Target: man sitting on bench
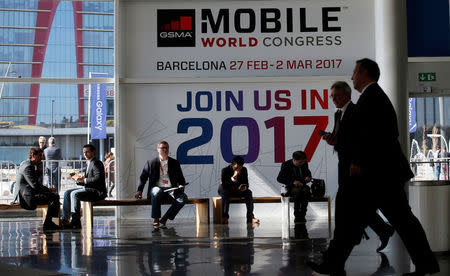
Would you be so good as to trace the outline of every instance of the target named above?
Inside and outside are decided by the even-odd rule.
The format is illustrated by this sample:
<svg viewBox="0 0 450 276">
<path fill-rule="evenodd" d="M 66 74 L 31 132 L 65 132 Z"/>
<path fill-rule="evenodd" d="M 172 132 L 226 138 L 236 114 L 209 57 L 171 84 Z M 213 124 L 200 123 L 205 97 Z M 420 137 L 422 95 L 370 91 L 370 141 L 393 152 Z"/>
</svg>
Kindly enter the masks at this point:
<svg viewBox="0 0 450 276">
<path fill-rule="evenodd" d="M 70 176 L 76 181 L 77 185 L 83 186 L 85 187 L 71 189 L 67 190 L 64 194 L 62 221 L 64 228 L 81 229 L 80 201 L 89 201 L 91 202 L 105 199 L 107 194 L 106 189 L 104 166 L 102 162 L 95 157 L 96 151 L 95 147 L 91 144 L 83 145 L 83 154 L 87 162 L 87 167 L 84 174 L 74 174 Z M 71 221 L 69 224 L 69 217 L 71 217 Z"/>
<path fill-rule="evenodd" d="M 179 162 L 175 159 L 168 156 L 169 152 L 169 145 L 165 140 L 158 143 L 157 150 L 160 156 L 147 161 L 144 167 L 138 182 L 138 190 L 134 197 L 141 198 L 144 187 L 147 181 L 149 182 L 149 187 L 147 197 L 151 199 L 152 209 L 151 216 L 154 220 L 153 226 L 157 229 L 160 225 L 164 228 L 168 219 L 173 220 L 180 210 L 186 203 L 188 199 L 187 195 L 184 192 L 184 187 L 186 184 Z M 171 198 L 173 201 L 171 206 L 164 215 L 165 216 L 161 217 L 161 205 L 164 199 Z"/>
<path fill-rule="evenodd" d="M 52 221 L 52 217 L 58 217 L 60 204 L 59 201 L 59 195 L 51 192 L 47 187 L 43 186 L 40 180 L 40 174 L 37 168 L 43 159 L 43 149 L 32 147 L 29 152 L 29 158 L 21 163 L 18 172 L 16 180 L 16 185 L 19 185 L 18 195 L 20 206 L 27 210 L 35 210 L 38 205 L 48 204 L 48 211 L 43 226 L 43 230 L 57 230 L 61 228 Z"/>
<path fill-rule="evenodd" d="M 221 178 L 221 184 L 218 191 L 222 198 L 222 221 L 224 224 L 228 224 L 229 213 L 229 197 L 235 197 L 244 198 L 246 204 L 247 210 L 247 223 L 259 223 L 259 219 L 256 219 L 253 214 L 253 199 L 251 190 L 248 189 L 248 176 L 247 169 L 243 165 L 245 160 L 240 156 L 235 156 L 232 161 L 230 165 L 222 169 Z"/>
<path fill-rule="evenodd" d="M 286 193 L 282 193 L 282 196 L 294 196 L 294 209 L 295 223 L 302 223 L 307 222 L 305 218 L 307 210 L 308 202 L 311 196 L 310 188 L 305 184 L 311 181 L 311 172 L 308 167 L 308 163 L 306 162 L 307 156 L 303 151 L 295 151 L 292 156 L 293 158 L 282 163 L 280 172 L 277 178 L 277 181 L 285 185 Z"/>
</svg>

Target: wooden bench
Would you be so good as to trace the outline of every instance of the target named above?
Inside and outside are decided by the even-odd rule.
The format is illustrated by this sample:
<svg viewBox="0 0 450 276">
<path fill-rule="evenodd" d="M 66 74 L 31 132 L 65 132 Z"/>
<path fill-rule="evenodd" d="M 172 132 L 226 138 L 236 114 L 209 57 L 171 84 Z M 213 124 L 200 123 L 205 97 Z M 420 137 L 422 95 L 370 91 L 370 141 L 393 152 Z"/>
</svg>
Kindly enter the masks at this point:
<svg viewBox="0 0 450 276">
<path fill-rule="evenodd" d="M 21 207 L 20 204 L 0 204 L 0 210 L 26 210 Z M 48 206 L 46 205 L 38 205 L 36 209 L 42 209 L 42 221 L 44 222 L 45 219 L 47 214 L 48 208 Z"/>
<path fill-rule="evenodd" d="M 151 205 L 150 200 L 148 199 L 117 199 L 115 200 L 103 200 L 92 202 L 82 201 L 83 217 L 86 229 L 93 229 L 93 206 L 130 206 Z M 196 220 L 197 224 L 209 224 L 209 198 L 189 198 L 186 204 L 196 204 Z M 164 205 L 169 205 L 173 202 L 167 200 L 162 203 Z"/>
<path fill-rule="evenodd" d="M 213 209 L 213 223 L 219 224 L 222 223 L 222 197 L 212 197 Z M 329 233 L 331 233 L 331 200 L 330 196 L 325 196 L 321 197 L 312 197 L 308 202 L 328 202 L 328 223 Z M 253 197 L 253 203 L 281 203 L 281 196 L 271 196 L 269 197 Z M 232 197 L 230 200 L 230 204 L 237 203 L 245 203 L 244 198 Z M 290 197 L 290 202 L 294 201 L 294 197 Z"/>
</svg>

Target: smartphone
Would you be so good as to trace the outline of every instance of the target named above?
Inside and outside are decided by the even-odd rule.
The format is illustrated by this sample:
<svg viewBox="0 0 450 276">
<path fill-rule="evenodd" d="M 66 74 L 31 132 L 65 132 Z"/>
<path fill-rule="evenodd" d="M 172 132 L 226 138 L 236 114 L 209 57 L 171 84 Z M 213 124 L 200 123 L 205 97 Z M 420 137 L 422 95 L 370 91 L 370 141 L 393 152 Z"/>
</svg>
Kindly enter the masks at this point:
<svg viewBox="0 0 450 276">
<path fill-rule="evenodd" d="M 320 136 L 323 136 L 327 134 L 328 133 L 322 130 L 319 130 L 318 132 Z"/>
</svg>

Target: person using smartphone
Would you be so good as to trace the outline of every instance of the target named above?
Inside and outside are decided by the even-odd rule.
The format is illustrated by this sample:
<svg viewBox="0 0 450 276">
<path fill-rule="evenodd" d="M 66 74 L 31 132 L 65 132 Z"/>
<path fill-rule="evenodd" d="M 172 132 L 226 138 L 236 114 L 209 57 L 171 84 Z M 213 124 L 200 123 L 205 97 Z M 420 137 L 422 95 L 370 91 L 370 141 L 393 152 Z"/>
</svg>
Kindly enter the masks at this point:
<svg viewBox="0 0 450 276">
<path fill-rule="evenodd" d="M 72 179 L 76 181 L 76 184 L 80 186 L 79 188 L 75 188 L 65 191 L 64 196 L 62 215 L 61 223 L 65 229 L 81 229 L 81 201 L 87 201 L 92 202 L 105 199 L 106 197 L 106 188 L 104 168 L 103 163 L 96 156 L 96 148 L 91 144 L 87 144 L 83 146 L 83 154 L 87 162 L 87 166 L 83 173 L 79 174 L 74 173 L 70 173 Z"/>
<path fill-rule="evenodd" d="M 247 223 L 259 223 L 259 219 L 255 218 L 253 212 L 254 207 L 253 202 L 252 192 L 248 188 L 249 185 L 247 169 L 243 166 L 244 164 L 244 159 L 240 156 L 235 156 L 232 160 L 231 164 L 222 169 L 221 176 L 221 185 L 219 185 L 218 193 L 222 196 L 222 222 L 227 225 L 229 217 L 229 197 L 237 197 L 244 198 L 246 204 L 247 210 L 246 219 L 247 217 Z"/>
</svg>

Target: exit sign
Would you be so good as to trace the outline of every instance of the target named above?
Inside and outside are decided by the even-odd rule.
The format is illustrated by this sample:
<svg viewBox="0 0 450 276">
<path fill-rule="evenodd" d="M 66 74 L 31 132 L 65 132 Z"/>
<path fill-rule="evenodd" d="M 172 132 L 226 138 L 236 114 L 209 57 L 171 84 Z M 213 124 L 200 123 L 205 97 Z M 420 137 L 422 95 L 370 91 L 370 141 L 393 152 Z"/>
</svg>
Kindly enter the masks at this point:
<svg viewBox="0 0 450 276">
<path fill-rule="evenodd" d="M 419 81 L 424 81 L 422 82 L 431 81 L 436 81 L 436 73 L 434 72 L 430 72 L 426 73 L 419 73 L 418 76 Z"/>
</svg>

